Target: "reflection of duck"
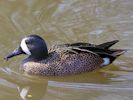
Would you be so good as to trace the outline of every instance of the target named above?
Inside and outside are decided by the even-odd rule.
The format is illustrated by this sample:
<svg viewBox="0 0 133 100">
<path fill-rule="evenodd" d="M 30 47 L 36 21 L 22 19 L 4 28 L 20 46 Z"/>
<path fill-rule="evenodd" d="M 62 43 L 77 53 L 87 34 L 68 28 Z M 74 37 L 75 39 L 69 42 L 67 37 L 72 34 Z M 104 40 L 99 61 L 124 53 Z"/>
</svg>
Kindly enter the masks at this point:
<svg viewBox="0 0 133 100">
<path fill-rule="evenodd" d="M 22 65 L 24 66 L 22 67 L 24 71 L 30 74 L 41 75 L 60 75 L 76 74 L 81 72 L 90 71 L 94 70 L 98 68 L 102 68 L 102 67 L 110 64 L 119 56 L 124 53 L 125 53 L 126 50 L 118 49 L 110 49 L 109 47 L 118 42 L 118 40 L 113 40 L 115 41 L 108 42 L 98 45 L 91 44 L 87 43 L 79 43 L 67 44 L 57 45 L 52 47 L 48 50 L 45 42 L 40 36 L 36 35 L 30 35 L 22 39 L 20 46 L 10 54 L 5 57 L 5 59 L 8 59 L 14 56 L 22 54 L 26 54 L 30 56 L 24 60 Z"/>
</svg>

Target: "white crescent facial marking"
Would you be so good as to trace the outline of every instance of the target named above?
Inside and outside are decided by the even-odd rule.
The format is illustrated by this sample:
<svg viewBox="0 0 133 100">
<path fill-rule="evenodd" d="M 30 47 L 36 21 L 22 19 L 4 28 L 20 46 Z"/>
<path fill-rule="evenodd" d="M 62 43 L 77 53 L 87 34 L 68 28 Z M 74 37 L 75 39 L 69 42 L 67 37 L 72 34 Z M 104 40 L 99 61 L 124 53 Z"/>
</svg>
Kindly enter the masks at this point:
<svg viewBox="0 0 133 100">
<path fill-rule="evenodd" d="M 22 39 L 22 40 L 20 45 L 22 49 L 27 55 L 31 55 L 31 53 L 28 47 L 27 46 L 27 45 L 25 41 L 27 38 L 26 38 Z"/>
<path fill-rule="evenodd" d="M 106 57 L 107 58 L 103 58 L 103 63 L 100 65 L 102 66 L 110 64 L 110 59 Z"/>
</svg>

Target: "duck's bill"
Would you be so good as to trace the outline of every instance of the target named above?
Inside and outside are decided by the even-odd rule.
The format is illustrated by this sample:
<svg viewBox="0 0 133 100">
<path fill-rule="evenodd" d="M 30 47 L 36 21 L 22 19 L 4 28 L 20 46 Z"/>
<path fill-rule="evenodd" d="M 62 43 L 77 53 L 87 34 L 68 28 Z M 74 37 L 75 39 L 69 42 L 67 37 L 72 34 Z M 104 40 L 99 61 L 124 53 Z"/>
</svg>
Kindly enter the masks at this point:
<svg viewBox="0 0 133 100">
<path fill-rule="evenodd" d="M 4 57 L 5 60 L 9 60 L 8 59 L 21 54 L 26 54 L 22 51 L 21 47 L 19 47 L 16 49 L 11 53 Z"/>
</svg>

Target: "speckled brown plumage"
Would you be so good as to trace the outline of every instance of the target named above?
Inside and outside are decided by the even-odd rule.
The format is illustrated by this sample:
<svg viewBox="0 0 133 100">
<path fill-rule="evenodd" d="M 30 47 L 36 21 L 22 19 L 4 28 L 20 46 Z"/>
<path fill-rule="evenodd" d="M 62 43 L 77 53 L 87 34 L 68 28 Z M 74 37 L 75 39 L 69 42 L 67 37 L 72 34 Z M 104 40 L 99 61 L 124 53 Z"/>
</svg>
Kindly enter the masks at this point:
<svg viewBox="0 0 133 100">
<path fill-rule="evenodd" d="M 91 71 L 93 70 L 101 67 L 100 65 L 103 61 L 101 57 L 97 55 L 90 53 L 74 53 L 72 54 L 67 51 L 58 49 L 53 52 L 51 52 L 47 58 L 47 59 L 36 62 L 33 60 L 29 61 L 28 59 L 25 59 L 23 65 L 24 71 L 25 71 L 30 74 L 43 75 L 60 75 L 58 76 L 64 75 L 75 74 L 87 71 Z M 94 60 L 91 60 L 92 59 Z"/>
</svg>

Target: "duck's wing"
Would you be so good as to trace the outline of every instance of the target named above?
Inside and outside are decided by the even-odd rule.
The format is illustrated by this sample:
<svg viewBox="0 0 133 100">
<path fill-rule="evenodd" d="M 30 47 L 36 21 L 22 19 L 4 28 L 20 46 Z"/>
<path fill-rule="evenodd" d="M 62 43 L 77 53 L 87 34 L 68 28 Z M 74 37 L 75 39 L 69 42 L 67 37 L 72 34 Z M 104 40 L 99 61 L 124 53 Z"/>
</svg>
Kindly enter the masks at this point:
<svg viewBox="0 0 133 100">
<path fill-rule="evenodd" d="M 114 40 L 112 41 L 103 43 L 99 45 L 92 44 L 88 43 L 78 42 L 79 43 L 65 44 L 57 45 L 53 47 L 53 50 L 56 50 L 58 48 L 62 48 L 66 50 L 71 53 L 79 53 L 86 52 L 93 53 L 93 54 L 101 56 L 102 58 L 105 57 L 111 57 L 115 58 L 124 53 L 126 50 L 118 49 L 109 49 L 111 46 L 118 42 L 118 40 Z"/>
<path fill-rule="evenodd" d="M 109 49 L 111 46 L 118 42 L 118 40 L 114 40 L 112 41 L 103 43 L 99 45 L 92 44 L 88 43 L 79 42 L 77 43 L 67 44 L 63 44 L 56 46 L 59 48 L 69 48 L 70 50 L 70 48 L 76 51 L 81 52 L 86 52 L 90 51 L 96 53 L 97 54 L 101 53 L 99 54 L 103 53 L 106 54 L 104 53 L 108 54 L 112 54 L 118 50 L 113 49 Z"/>
<path fill-rule="evenodd" d="M 79 48 L 82 52 L 82 50 L 85 51 L 83 50 L 90 51 L 91 51 L 98 54 L 101 53 L 111 54 L 117 51 L 114 49 L 107 49 L 96 47 L 89 46 L 87 47 L 76 47 Z"/>
<path fill-rule="evenodd" d="M 112 46 L 118 42 L 120 41 L 118 40 L 114 40 L 112 41 L 103 43 L 98 45 L 89 43 L 85 43 L 81 42 L 69 44 L 61 44 L 57 46 L 59 47 L 89 47 L 87 46 L 92 47 L 96 47 L 106 49 L 110 48 Z"/>
</svg>

